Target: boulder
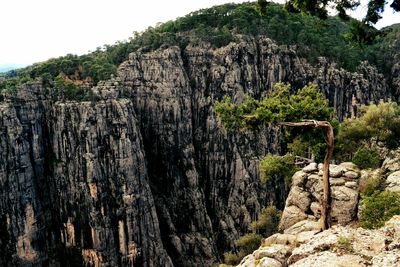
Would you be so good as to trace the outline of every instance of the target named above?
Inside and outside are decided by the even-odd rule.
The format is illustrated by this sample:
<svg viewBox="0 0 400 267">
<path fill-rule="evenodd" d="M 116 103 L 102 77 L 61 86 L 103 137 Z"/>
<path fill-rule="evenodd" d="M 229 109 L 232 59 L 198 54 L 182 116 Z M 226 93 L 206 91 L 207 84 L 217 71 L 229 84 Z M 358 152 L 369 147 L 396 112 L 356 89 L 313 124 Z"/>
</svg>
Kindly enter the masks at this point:
<svg viewBox="0 0 400 267">
<path fill-rule="evenodd" d="M 302 169 L 304 171 L 302 172 L 310 173 L 318 171 L 318 167 L 317 163 L 313 162 L 311 163 Z"/>
<path fill-rule="evenodd" d="M 299 187 L 293 186 L 288 196 L 286 203 L 286 205 L 293 205 L 297 207 L 302 211 L 305 213 L 308 210 L 311 203 L 310 194 L 309 192 L 303 190 Z"/>
<path fill-rule="evenodd" d="M 283 230 L 286 229 L 300 221 L 304 220 L 308 217 L 303 211 L 296 206 L 286 206 L 282 214 L 281 220 L 279 224 L 279 229 Z"/>
<path fill-rule="evenodd" d="M 394 172 L 387 177 L 386 184 L 386 189 L 387 191 L 396 192 L 400 192 L 400 171 L 395 171 L 397 172 Z"/>
<path fill-rule="evenodd" d="M 356 255 L 338 255 L 335 253 L 328 251 L 323 251 L 310 256 L 300 260 L 289 266 L 294 267 L 306 267 L 315 266 L 338 267 L 363 267 L 367 266 L 368 262 L 360 256 Z"/>
</svg>

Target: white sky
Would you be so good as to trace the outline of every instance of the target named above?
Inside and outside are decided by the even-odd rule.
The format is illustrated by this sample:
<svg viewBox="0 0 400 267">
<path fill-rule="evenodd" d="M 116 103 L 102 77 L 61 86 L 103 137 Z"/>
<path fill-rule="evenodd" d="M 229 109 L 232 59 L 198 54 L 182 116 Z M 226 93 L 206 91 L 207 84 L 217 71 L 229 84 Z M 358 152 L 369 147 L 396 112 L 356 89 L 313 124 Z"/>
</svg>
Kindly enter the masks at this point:
<svg viewBox="0 0 400 267">
<path fill-rule="evenodd" d="M 139 0 L 35 0 L 0 0 L 0 7 L 0 65 L 7 64 L 29 64 L 64 55 L 68 53 L 77 54 L 83 54 L 105 44 L 112 44 L 119 40 L 129 39 L 133 31 L 141 31 L 150 26 L 154 26 L 158 22 L 165 22 L 199 9 L 229 2 L 245 2 L 241 0 L 155 0 L 151 1 Z M 389 16 L 385 14 L 384 19 L 377 24 L 380 27 L 400 22 L 400 14 Z"/>
</svg>

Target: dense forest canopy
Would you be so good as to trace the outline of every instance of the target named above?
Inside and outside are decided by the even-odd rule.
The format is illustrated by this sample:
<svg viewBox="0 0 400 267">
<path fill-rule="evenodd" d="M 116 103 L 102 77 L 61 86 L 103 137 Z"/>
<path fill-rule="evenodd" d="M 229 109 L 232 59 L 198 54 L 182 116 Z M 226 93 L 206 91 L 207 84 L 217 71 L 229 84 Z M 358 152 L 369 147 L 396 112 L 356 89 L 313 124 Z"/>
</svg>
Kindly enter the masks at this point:
<svg viewBox="0 0 400 267">
<path fill-rule="evenodd" d="M 328 7 L 334 8 L 337 12 L 339 17 L 343 19 L 348 19 L 349 17 L 347 13 L 349 10 L 353 10 L 361 4 L 361 0 L 288 0 L 286 3 L 286 8 L 293 12 L 301 12 L 322 18 L 327 18 L 328 14 Z M 367 7 L 367 12 L 365 16 L 362 21 L 366 24 L 375 24 L 382 18 L 382 14 L 385 9 L 385 5 L 389 3 L 385 0 L 369 0 Z M 400 12 L 400 0 L 390 0 L 390 7 L 396 12 Z M 259 7 L 265 7 L 267 4 L 267 0 L 258 0 Z"/>
<path fill-rule="evenodd" d="M 265 12 L 259 12 L 259 7 L 255 1 L 241 4 L 226 4 L 196 11 L 178 19 L 150 27 L 142 33 L 135 32 L 129 40 L 97 48 L 94 52 L 81 56 L 71 55 L 50 59 L 44 62 L 34 64 L 28 67 L 8 72 L 0 75 L 0 91 L 13 91 L 18 84 L 40 77 L 48 84 L 53 86 L 55 78 L 62 79 L 68 85 L 78 87 L 85 83 L 90 85 L 109 78 L 111 74 L 115 73 L 118 65 L 127 59 L 129 53 L 140 50 L 149 51 L 168 46 L 178 46 L 184 49 L 188 43 L 197 44 L 203 42 L 208 42 L 214 47 L 220 47 L 239 40 L 241 35 L 253 36 L 264 35 L 274 40 L 279 44 L 296 45 L 299 55 L 305 57 L 313 64 L 318 63 L 318 57 L 323 56 L 338 63 L 340 67 L 354 72 L 361 61 L 366 60 L 375 65 L 386 77 L 390 79 L 390 70 L 396 59 L 394 55 L 400 50 L 400 42 L 396 41 L 400 38 L 400 25 L 393 25 L 380 31 L 373 29 L 375 38 L 370 44 L 354 43 L 354 23 L 358 22 L 353 19 L 345 21 L 336 16 L 323 19 L 303 13 L 289 13 L 283 5 L 271 3 L 265 7 Z"/>
</svg>

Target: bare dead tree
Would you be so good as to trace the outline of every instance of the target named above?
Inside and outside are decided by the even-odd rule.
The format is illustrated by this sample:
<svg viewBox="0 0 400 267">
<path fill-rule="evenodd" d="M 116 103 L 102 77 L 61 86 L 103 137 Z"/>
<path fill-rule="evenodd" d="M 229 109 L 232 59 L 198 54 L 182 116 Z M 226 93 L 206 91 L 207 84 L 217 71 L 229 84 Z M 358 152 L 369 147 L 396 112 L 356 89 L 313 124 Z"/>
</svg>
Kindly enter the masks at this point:
<svg viewBox="0 0 400 267">
<path fill-rule="evenodd" d="M 329 163 L 333 152 L 334 144 L 334 133 L 332 125 L 327 121 L 306 120 L 299 122 L 282 122 L 277 124 L 290 127 L 311 127 L 324 129 L 326 132 L 326 139 L 327 149 L 324 160 L 323 167 L 323 197 L 320 201 L 321 211 L 321 217 L 320 221 L 322 230 L 325 230 L 329 228 L 331 223 L 331 218 L 330 214 L 331 206 L 331 200 L 329 174 Z"/>
</svg>

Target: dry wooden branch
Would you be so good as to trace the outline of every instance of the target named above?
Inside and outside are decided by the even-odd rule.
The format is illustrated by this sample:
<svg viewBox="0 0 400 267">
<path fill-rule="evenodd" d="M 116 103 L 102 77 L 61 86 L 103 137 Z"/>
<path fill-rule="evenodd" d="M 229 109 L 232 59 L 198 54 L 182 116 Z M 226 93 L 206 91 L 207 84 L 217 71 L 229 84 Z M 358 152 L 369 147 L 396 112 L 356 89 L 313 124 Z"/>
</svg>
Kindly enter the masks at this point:
<svg viewBox="0 0 400 267">
<path fill-rule="evenodd" d="M 282 122 L 277 124 L 290 127 L 305 127 L 309 126 L 317 128 L 322 128 L 326 130 L 326 135 L 327 151 L 324 159 L 323 170 L 323 197 L 320 201 L 321 207 L 321 229 L 324 230 L 328 229 L 330 227 L 331 219 L 330 214 L 331 204 L 329 174 L 329 165 L 330 159 L 332 155 L 334 146 L 334 133 L 333 128 L 330 123 L 326 121 L 309 120 L 305 120 L 300 122 Z"/>
</svg>

